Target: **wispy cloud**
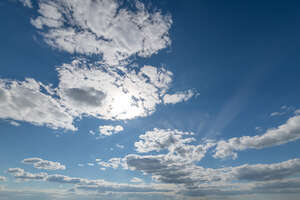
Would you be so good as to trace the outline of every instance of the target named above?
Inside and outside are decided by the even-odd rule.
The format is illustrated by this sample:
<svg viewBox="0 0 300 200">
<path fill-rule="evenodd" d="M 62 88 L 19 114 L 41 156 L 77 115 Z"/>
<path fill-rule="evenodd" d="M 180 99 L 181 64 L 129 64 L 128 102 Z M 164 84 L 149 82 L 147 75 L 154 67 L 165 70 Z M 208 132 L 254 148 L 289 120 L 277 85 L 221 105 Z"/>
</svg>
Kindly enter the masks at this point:
<svg viewBox="0 0 300 200">
<path fill-rule="evenodd" d="M 300 139 L 300 116 L 294 116 L 290 118 L 285 123 L 281 125 L 276 128 L 267 130 L 264 134 L 260 135 L 250 136 L 235 137 L 230 139 L 226 141 L 219 141 L 216 148 L 216 152 L 214 155 L 215 158 L 219 158 L 232 157 L 236 159 L 237 155 L 236 151 L 242 151 L 248 149 L 260 149 L 268 147 L 280 145 Z"/>
</svg>

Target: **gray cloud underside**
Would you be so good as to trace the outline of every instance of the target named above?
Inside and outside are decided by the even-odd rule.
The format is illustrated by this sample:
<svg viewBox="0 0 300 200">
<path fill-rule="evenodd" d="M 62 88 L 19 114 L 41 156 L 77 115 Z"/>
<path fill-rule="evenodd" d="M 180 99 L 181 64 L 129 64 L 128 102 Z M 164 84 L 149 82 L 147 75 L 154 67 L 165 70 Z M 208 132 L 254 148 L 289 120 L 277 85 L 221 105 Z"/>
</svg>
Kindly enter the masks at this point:
<svg viewBox="0 0 300 200">
<path fill-rule="evenodd" d="M 33 173 L 27 172 L 23 169 L 19 168 L 10 168 L 6 171 L 13 175 L 16 179 L 24 181 L 34 181 L 32 180 L 50 182 L 62 184 L 71 184 L 75 185 L 75 188 L 79 190 L 93 191 L 102 192 L 169 192 L 169 189 L 165 189 L 157 188 L 151 185 L 144 185 L 122 184 L 109 182 L 102 180 L 93 180 L 82 178 L 71 177 L 63 175 L 57 174 L 52 175 L 45 173 Z"/>
</svg>

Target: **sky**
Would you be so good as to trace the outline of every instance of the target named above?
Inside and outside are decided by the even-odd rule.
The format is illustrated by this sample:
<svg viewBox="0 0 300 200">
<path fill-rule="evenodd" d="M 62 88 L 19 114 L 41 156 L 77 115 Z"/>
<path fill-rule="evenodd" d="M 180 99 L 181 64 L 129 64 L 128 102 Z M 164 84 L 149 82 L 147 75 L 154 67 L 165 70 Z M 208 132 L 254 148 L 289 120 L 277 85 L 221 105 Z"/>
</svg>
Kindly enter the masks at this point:
<svg viewBox="0 0 300 200">
<path fill-rule="evenodd" d="M 298 200 L 300 193 L 300 96 L 299 92 L 300 58 L 300 2 L 290 0 L 198 1 L 160 0 L 5 0 L 0 2 L 0 59 L 0 199 L 19 200 L 162 200 L 236 200 Z"/>
</svg>

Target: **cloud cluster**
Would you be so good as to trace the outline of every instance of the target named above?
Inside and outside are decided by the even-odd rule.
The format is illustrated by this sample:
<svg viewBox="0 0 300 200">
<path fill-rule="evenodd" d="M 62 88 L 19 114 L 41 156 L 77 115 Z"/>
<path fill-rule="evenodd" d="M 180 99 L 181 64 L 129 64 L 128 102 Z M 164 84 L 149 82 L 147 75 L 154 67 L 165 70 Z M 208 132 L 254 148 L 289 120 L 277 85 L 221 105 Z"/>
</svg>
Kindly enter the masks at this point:
<svg viewBox="0 0 300 200">
<path fill-rule="evenodd" d="M 44 160 L 40 158 L 27 158 L 23 160 L 22 163 L 26 164 L 30 164 L 34 166 L 34 167 L 38 169 L 53 170 L 65 170 L 66 168 L 66 166 L 61 164 L 62 163 L 52 161 Z"/>
<path fill-rule="evenodd" d="M 70 53 L 77 53 L 87 55 L 93 54 L 102 55 L 104 62 L 110 65 L 116 65 L 134 55 L 145 57 L 149 56 L 168 46 L 171 42 L 168 33 L 172 23 L 170 15 L 164 15 L 159 11 L 150 11 L 145 8 L 144 4 L 138 1 L 133 5 L 134 9 L 131 9 L 123 5 L 120 1 L 114 0 L 103 0 L 99 1 L 89 0 L 67 0 L 55 1 L 57 0 L 45 1 L 39 0 L 38 3 L 39 8 L 37 17 L 32 19 L 31 22 L 36 28 L 40 30 L 43 37 L 46 43 L 55 48 L 66 51 Z"/>
<path fill-rule="evenodd" d="M 300 116 L 296 115 L 288 119 L 285 123 L 281 125 L 276 128 L 267 130 L 264 134 L 260 135 L 250 136 L 235 137 L 230 139 L 226 141 L 219 141 L 216 148 L 216 152 L 214 155 L 215 158 L 224 158 L 230 156 L 236 159 L 237 155 L 236 151 L 240 151 L 248 149 L 260 149 L 268 147 L 280 145 L 300 139 Z"/>
<path fill-rule="evenodd" d="M 163 98 L 166 94 L 172 81 L 172 73 L 163 68 L 158 68 L 151 66 L 143 66 L 142 68 L 120 67 L 109 67 L 96 63 L 90 63 L 85 60 L 79 59 L 75 59 L 72 63 L 63 65 L 57 68 L 59 79 L 59 84 L 57 88 L 53 88 L 49 85 L 45 85 L 33 79 L 27 79 L 24 81 L 17 81 L 0 79 L 0 118 L 24 121 L 38 125 L 46 125 L 51 128 L 55 129 L 60 128 L 71 130 L 77 130 L 73 124 L 74 119 L 84 116 L 90 116 L 107 120 L 126 120 L 138 117 L 145 117 L 155 112 L 157 104 L 163 104 Z"/>
</svg>

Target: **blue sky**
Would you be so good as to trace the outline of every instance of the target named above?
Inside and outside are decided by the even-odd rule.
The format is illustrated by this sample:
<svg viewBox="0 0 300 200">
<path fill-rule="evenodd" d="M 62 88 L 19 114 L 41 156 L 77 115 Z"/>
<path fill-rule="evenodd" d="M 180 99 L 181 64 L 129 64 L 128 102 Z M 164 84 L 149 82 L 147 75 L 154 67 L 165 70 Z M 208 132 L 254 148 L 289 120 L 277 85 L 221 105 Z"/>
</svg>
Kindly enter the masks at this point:
<svg viewBox="0 0 300 200">
<path fill-rule="evenodd" d="M 298 199 L 300 191 L 300 162 L 299 153 L 300 125 L 299 64 L 300 4 L 296 1 L 158 1 L 68 0 L 8 0 L 0 3 L 0 51 L 1 55 L 0 82 L 0 199 L 102 199 L 150 199 L 208 200 L 221 199 L 263 200 L 270 199 Z"/>
</svg>

